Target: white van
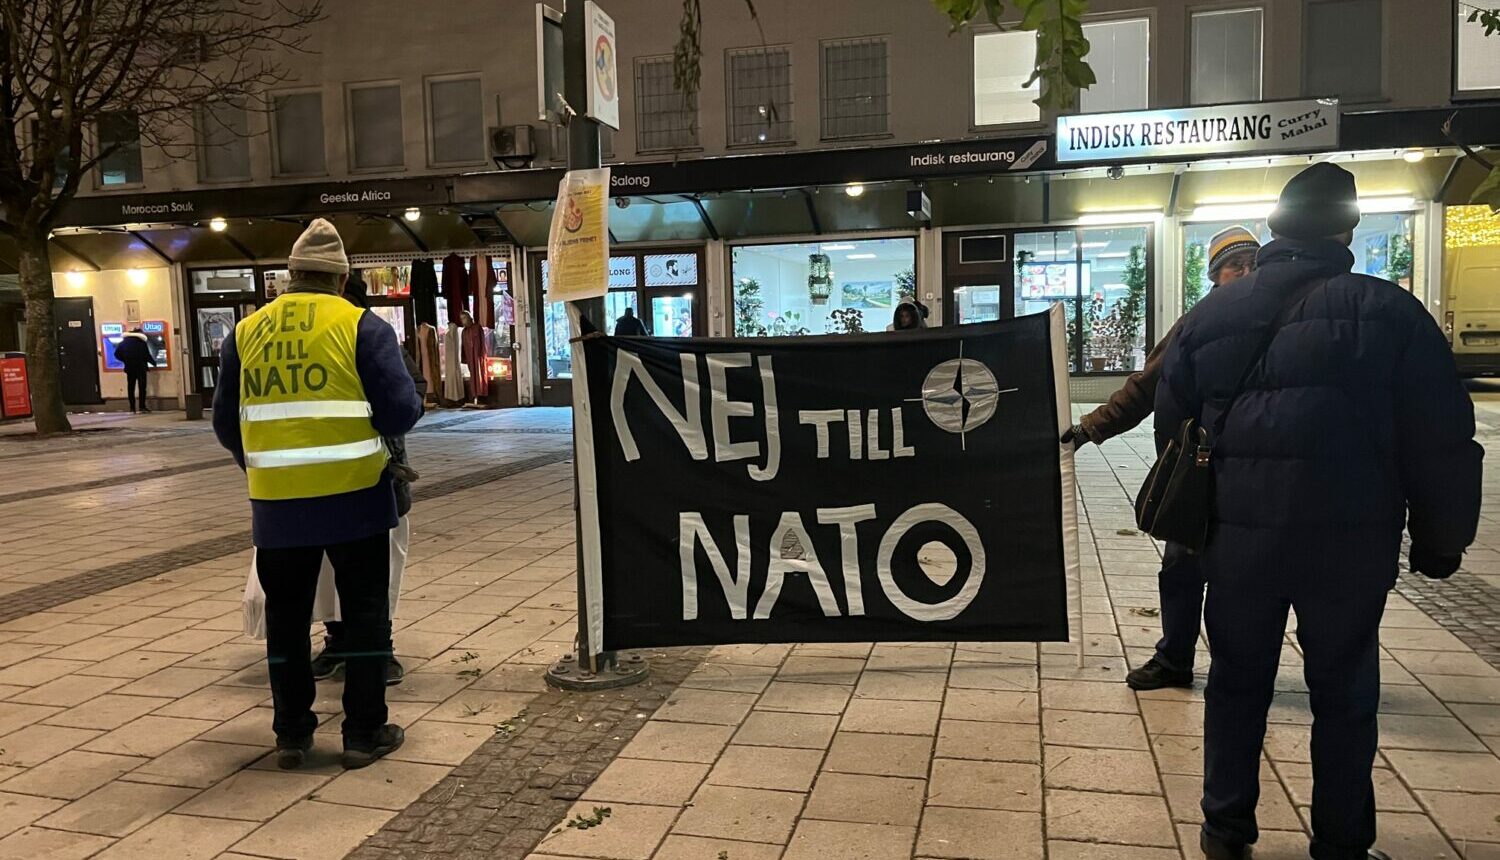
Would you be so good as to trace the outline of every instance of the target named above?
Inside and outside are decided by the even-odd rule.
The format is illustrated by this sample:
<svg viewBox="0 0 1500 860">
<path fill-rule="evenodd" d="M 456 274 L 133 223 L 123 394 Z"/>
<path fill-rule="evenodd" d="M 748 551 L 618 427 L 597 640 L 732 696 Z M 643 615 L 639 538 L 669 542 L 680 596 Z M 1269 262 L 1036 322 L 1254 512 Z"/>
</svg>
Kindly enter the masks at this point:
<svg viewBox="0 0 1500 860">
<path fill-rule="evenodd" d="M 1444 329 L 1450 340 L 1460 372 L 1467 377 L 1500 374 L 1500 246 L 1473 246 L 1445 251 L 1444 292 L 1447 307 Z"/>
</svg>

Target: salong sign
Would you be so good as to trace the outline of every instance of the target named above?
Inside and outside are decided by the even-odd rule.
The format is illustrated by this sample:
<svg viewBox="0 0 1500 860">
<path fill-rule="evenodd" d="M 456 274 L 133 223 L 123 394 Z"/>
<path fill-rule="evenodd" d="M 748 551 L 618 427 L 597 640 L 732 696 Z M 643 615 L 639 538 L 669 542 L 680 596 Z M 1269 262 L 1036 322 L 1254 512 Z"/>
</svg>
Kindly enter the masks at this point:
<svg viewBox="0 0 1500 860">
<path fill-rule="evenodd" d="M 1068 583 L 1078 570 L 1071 447 L 1057 441 L 1069 420 L 1063 315 L 1053 312 L 989 324 L 945 327 L 919 333 L 738 340 L 591 337 L 583 342 L 585 391 L 577 400 L 581 541 L 590 640 L 610 649 L 701 644 L 862 641 L 1059 641 L 1068 639 Z"/>
<path fill-rule="evenodd" d="M 1339 138 L 1339 106 L 1336 98 L 1059 117 L 1057 121 L 1057 159 L 1059 163 L 1097 162 L 1112 163 L 1137 160 L 1168 160 L 1190 157 L 1225 157 L 1337 149 Z"/>
</svg>

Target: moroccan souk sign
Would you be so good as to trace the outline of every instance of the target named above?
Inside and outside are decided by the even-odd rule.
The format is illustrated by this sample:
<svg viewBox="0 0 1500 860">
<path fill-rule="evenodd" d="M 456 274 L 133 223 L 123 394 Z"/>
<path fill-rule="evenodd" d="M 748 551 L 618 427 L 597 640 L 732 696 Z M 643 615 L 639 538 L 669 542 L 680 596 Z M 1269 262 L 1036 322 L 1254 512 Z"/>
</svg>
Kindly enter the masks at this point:
<svg viewBox="0 0 1500 860">
<path fill-rule="evenodd" d="M 1340 106 L 1336 99 L 1304 100 L 1058 117 L 1055 154 L 1058 163 L 1112 163 L 1146 160 L 1166 160 L 1335 150 L 1339 146 Z"/>
<path fill-rule="evenodd" d="M 611 649 L 704 644 L 866 641 L 1059 641 L 1068 639 L 1068 594 L 1078 570 L 1072 448 L 1057 441 L 1068 416 L 1065 319 L 1059 305 L 1046 313 L 986 324 L 937 328 L 915 333 L 759 339 L 584 338 L 577 414 L 582 559 L 590 640 Z"/>
</svg>

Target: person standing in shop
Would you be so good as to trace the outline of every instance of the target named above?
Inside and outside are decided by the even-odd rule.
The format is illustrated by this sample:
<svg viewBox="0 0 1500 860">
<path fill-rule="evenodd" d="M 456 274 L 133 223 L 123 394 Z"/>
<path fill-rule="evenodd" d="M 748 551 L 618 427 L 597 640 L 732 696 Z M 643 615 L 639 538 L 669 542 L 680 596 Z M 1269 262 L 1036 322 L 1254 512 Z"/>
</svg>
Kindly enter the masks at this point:
<svg viewBox="0 0 1500 860">
<path fill-rule="evenodd" d="M 914 298 L 908 298 L 900 301 L 893 313 L 892 323 L 887 327 L 887 331 L 913 331 L 922 329 L 926 327 L 927 308 Z"/>
<path fill-rule="evenodd" d="M 1159 604 L 1162 633 L 1153 657 L 1127 674 L 1126 683 L 1135 690 L 1151 690 L 1169 687 L 1192 688 L 1194 681 L 1194 666 L 1203 603 L 1204 581 L 1199 558 L 1179 544 L 1167 543 L 1158 575 Z M 1182 321 L 1178 321 L 1148 354 L 1143 369 L 1131 375 L 1106 403 L 1081 418 L 1061 439 L 1080 448 L 1089 442 L 1100 444 L 1141 424 L 1153 411 L 1164 355 Z M 1215 288 L 1248 275 L 1254 268 L 1255 256 L 1261 245 L 1245 227 L 1231 226 L 1212 236 L 1208 248 L 1209 279 Z"/>
<path fill-rule="evenodd" d="M 146 403 L 147 391 L 148 367 L 155 367 L 156 363 L 147 337 L 139 326 L 124 335 L 115 348 L 115 355 L 124 367 L 127 385 L 127 394 L 130 412 L 135 413 L 139 412 L 150 413 Z"/>
<path fill-rule="evenodd" d="M 614 337 L 642 337 L 647 335 L 644 325 L 636 315 L 633 307 L 626 307 L 622 315 L 617 319 L 614 330 Z"/>
<path fill-rule="evenodd" d="M 1410 568 L 1439 580 L 1455 573 L 1479 526 L 1483 448 L 1475 441 L 1474 406 L 1459 377 L 1449 344 L 1422 302 L 1394 283 L 1352 272 L 1351 243 L 1361 216 L 1354 176 L 1336 164 L 1322 161 L 1288 182 L 1268 220 L 1274 239 L 1258 253 L 1256 273 L 1207 295 L 1182 324 L 1163 358 L 1154 419 L 1158 438 L 1173 436 L 1187 419 L 1223 426 L 1212 446 L 1212 519 L 1200 560 L 1208 582 L 1205 617 L 1212 660 L 1206 691 L 1201 847 L 1210 860 L 1240 860 L 1256 840 L 1262 747 L 1290 610 L 1295 612 L 1303 675 L 1310 695 L 1312 786 L 1310 855 L 1317 860 L 1360 860 L 1376 857 L 1376 803 L 1371 771 L 1378 744 L 1377 710 L 1381 699 L 1379 625 L 1398 572 L 1404 531 L 1411 533 Z"/>
<path fill-rule="evenodd" d="M 318 720 L 311 708 L 317 694 L 311 668 L 309 627 L 323 555 L 331 562 L 349 649 L 345 656 L 343 766 L 358 769 L 397 749 L 405 739 L 402 728 L 386 722 L 385 671 L 392 654 L 388 596 L 390 561 L 389 531 L 399 524 L 384 437 L 405 435 L 421 416 L 421 402 L 401 357 L 394 331 L 383 321 L 339 296 L 350 271 L 342 240 L 331 222 L 316 218 L 294 244 L 288 259 L 289 290 L 241 322 L 224 342 L 213 412 L 214 433 L 247 473 L 258 577 L 266 595 L 267 649 L 279 767 L 298 768 L 312 745 Z"/>
</svg>

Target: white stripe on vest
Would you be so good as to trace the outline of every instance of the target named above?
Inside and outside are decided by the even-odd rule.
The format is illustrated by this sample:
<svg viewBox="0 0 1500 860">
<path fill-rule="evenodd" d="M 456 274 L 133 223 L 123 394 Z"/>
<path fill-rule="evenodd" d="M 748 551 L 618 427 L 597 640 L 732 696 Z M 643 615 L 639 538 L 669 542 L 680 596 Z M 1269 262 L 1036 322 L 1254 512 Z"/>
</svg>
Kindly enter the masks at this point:
<svg viewBox="0 0 1500 860">
<path fill-rule="evenodd" d="M 355 460 L 370 456 L 384 449 L 384 443 L 380 436 L 367 440 L 337 445 L 254 452 L 246 452 L 246 465 L 251 468 L 271 468 Z"/>
<path fill-rule="evenodd" d="M 369 418 L 373 413 L 371 405 L 365 401 L 296 401 L 294 402 L 268 403 L 243 406 L 240 411 L 241 420 L 251 422 L 311 418 Z"/>
</svg>

